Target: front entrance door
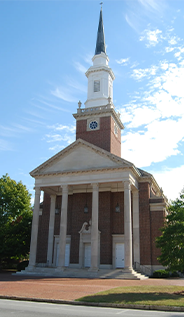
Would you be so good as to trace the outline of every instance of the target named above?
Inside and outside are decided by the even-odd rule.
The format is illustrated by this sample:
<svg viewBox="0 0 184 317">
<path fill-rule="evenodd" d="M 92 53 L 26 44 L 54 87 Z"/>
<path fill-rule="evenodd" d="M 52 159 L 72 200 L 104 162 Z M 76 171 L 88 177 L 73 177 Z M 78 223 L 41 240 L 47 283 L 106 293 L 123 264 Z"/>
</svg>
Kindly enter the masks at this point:
<svg viewBox="0 0 184 317">
<path fill-rule="evenodd" d="M 84 267 L 90 267 L 91 265 L 91 244 L 85 243 L 84 248 Z"/>
<path fill-rule="evenodd" d="M 124 268 L 124 243 L 116 243 L 115 252 L 115 264 L 116 268 Z"/>
<path fill-rule="evenodd" d="M 70 258 L 70 244 L 68 243 L 66 243 L 65 250 L 65 266 L 67 267 L 69 266 Z M 57 243 L 56 248 L 56 267 L 58 266 L 59 252 L 59 243 Z"/>
</svg>

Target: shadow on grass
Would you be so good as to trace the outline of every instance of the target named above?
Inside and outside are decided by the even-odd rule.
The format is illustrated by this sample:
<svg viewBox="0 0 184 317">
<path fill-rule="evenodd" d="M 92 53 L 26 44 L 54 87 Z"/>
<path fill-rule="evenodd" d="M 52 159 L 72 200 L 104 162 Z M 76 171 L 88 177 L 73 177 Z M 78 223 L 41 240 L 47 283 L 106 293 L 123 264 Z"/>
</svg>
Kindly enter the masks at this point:
<svg viewBox="0 0 184 317">
<path fill-rule="evenodd" d="M 184 306 L 184 296 L 171 293 L 157 292 L 152 292 L 148 293 L 146 292 L 138 293 L 130 292 L 126 293 L 121 293 L 99 294 L 98 294 L 90 296 L 86 296 L 79 299 L 77 301 L 105 303 L 126 304 L 133 304 L 148 305 L 152 304 L 169 305 Z"/>
</svg>

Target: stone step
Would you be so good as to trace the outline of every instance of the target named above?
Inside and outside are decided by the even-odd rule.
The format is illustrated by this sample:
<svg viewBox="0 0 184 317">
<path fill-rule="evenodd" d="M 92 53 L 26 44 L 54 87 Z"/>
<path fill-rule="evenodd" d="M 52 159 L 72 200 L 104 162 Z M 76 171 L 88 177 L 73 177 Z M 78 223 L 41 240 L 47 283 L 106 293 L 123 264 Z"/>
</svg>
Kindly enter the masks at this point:
<svg viewBox="0 0 184 317">
<path fill-rule="evenodd" d="M 54 277 L 83 278 L 92 278 L 113 279 L 129 279 L 140 280 L 147 279 L 148 277 L 137 272 L 133 270 L 130 272 L 126 272 L 125 270 L 121 269 L 110 270 L 105 269 L 101 269 L 97 271 L 93 272 L 88 269 L 77 269 L 67 268 L 62 271 L 57 270 L 57 268 L 40 267 L 36 267 L 31 270 L 31 272 L 27 267 L 26 269 L 16 273 L 16 275 L 45 276 L 49 277 L 56 276 Z"/>
</svg>

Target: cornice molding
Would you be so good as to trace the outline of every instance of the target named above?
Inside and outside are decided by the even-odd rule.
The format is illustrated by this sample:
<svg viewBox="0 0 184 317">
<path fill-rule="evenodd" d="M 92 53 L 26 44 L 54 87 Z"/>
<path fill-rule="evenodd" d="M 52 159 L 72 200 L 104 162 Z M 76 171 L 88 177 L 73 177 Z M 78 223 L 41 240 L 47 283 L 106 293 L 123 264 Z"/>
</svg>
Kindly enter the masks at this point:
<svg viewBox="0 0 184 317">
<path fill-rule="evenodd" d="M 85 74 L 87 78 L 89 78 L 87 77 L 91 74 L 90 73 L 100 72 L 98 71 L 104 71 L 109 73 L 113 81 L 115 78 L 115 76 L 112 70 L 109 66 L 101 65 L 99 66 L 92 66 L 87 70 Z"/>
<path fill-rule="evenodd" d="M 162 203 L 152 203 L 148 204 L 150 205 L 150 211 L 165 211 L 166 209 L 166 203 L 164 202 Z"/>
<path fill-rule="evenodd" d="M 78 112 L 72 115 L 76 119 L 81 119 L 89 117 L 92 115 L 92 116 L 99 115 L 108 114 L 112 115 L 115 120 L 118 124 L 120 129 L 124 129 L 124 126 L 122 122 L 121 121 L 120 117 L 113 108 L 105 108 L 105 106 L 101 106 L 103 107 L 86 108 L 84 112 L 83 113 L 81 108 L 81 112 Z M 94 109 L 92 110 L 90 112 L 90 109 Z"/>
</svg>

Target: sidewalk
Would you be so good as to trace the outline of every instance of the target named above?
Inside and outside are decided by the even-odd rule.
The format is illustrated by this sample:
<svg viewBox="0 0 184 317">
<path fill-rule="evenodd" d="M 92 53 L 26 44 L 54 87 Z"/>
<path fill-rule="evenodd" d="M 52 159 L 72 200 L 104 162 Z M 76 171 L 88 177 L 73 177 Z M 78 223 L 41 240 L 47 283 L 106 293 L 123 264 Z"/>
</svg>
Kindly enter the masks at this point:
<svg viewBox="0 0 184 317">
<path fill-rule="evenodd" d="M 135 280 L 128 280 L 106 279 L 64 278 L 46 278 L 22 276 L 11 275 L 11 273 L 0 273 L 0 298 L 5 298 L 35 300 L 67 302 L 71 302 L 78 298 L 96 293 L 102 291 L 117 287 L 129 286 L 152 285 L 160 285 L 164 286 L 171 285 L 184 286 L 184 279 L 157 279 Z"/>
</svg>

